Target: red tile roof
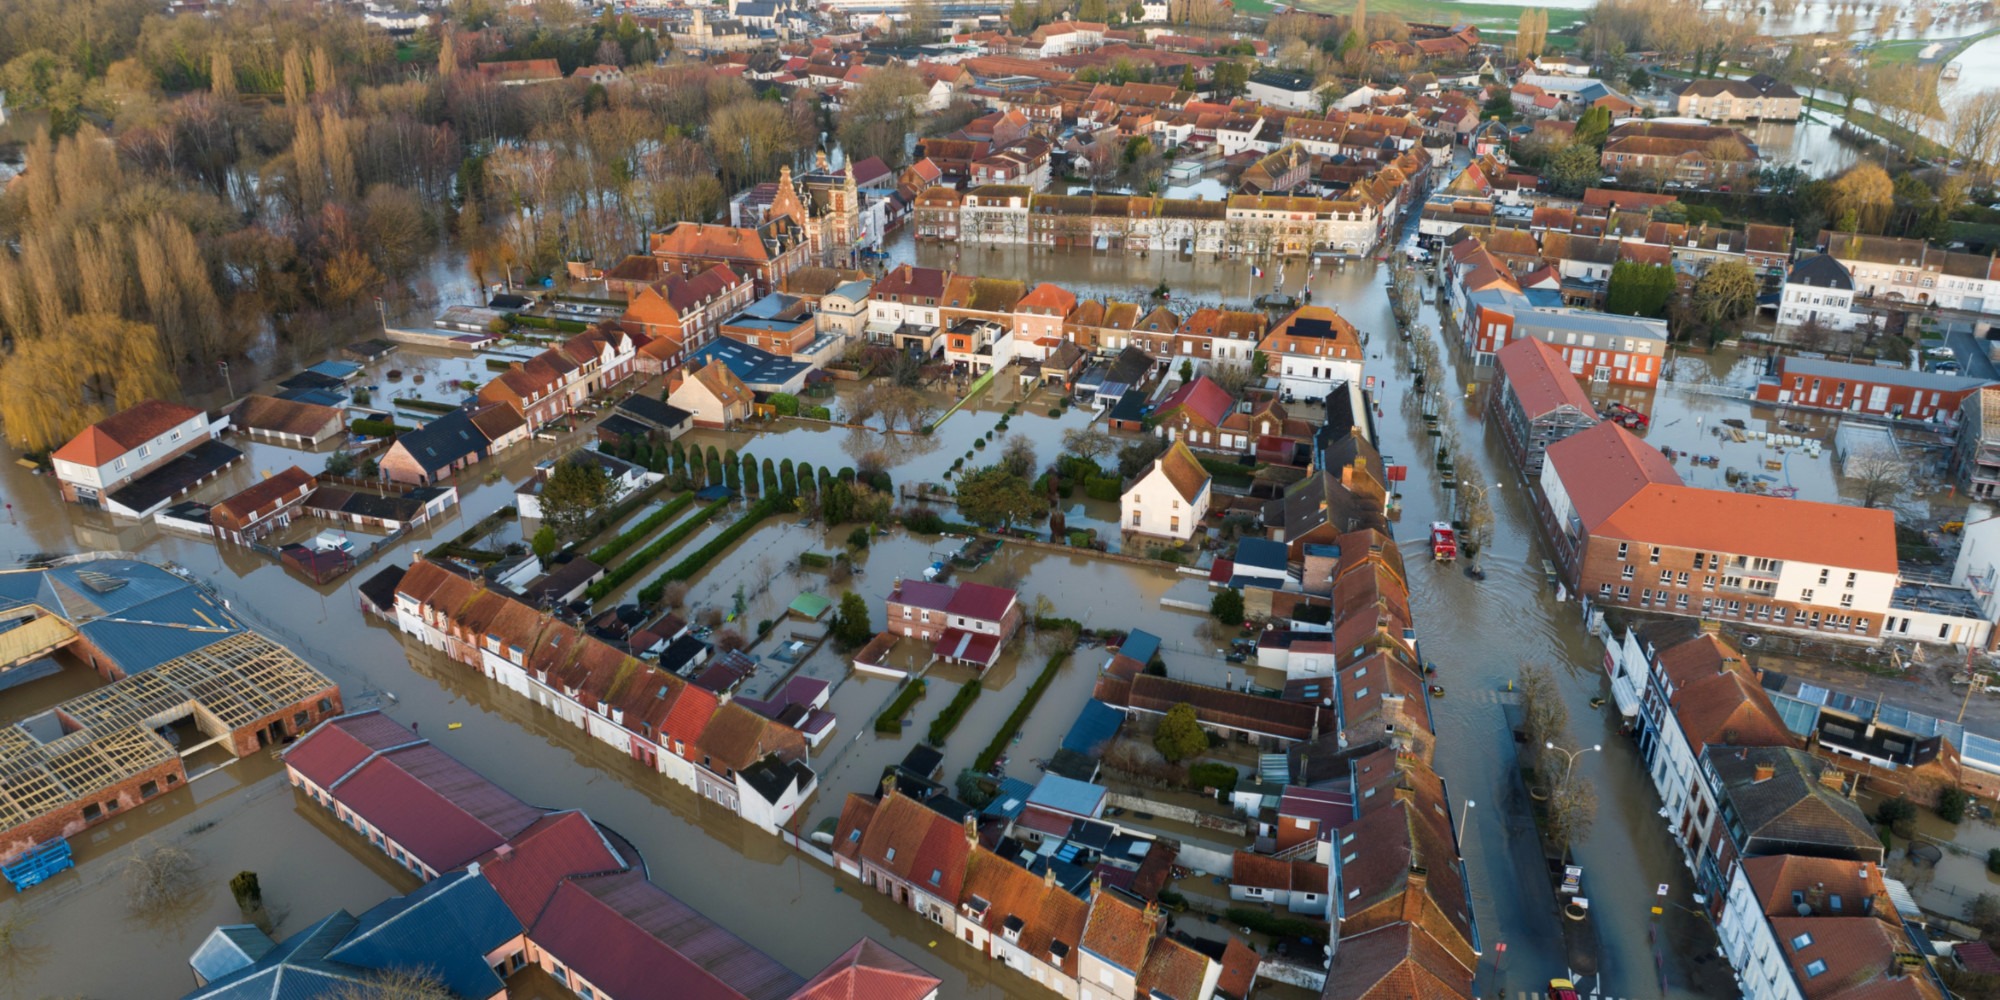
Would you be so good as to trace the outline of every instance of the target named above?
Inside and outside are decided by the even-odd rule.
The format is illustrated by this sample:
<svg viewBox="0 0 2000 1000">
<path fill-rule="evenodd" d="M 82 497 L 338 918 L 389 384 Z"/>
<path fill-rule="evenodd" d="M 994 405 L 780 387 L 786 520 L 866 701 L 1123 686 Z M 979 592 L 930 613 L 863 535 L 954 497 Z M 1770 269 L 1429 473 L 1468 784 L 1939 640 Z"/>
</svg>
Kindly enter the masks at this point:
<svg viewBox="0 0 2000 1000">
<path fill-rule="evenodd" d="M 1672 466 L 1659 451 L 1613 423 L 1603 423 L 1548 446 L 1547 461 L 1555 466 L 1586 531 L 1592 531 L 1648 485 L 1661 484 L 1680 486 L 1682 482 Z"/>
<path fill-rule="evenodd" d="M 630 1000 L 787 1000 L 802 983 L 801 978 L 644 878 L 637 870 L 615 875 L 574 878 L 560 884 L 529 934 L 538 946 L 594 986 L 603 995 Z"/>
<path fill-rule="evenodd" d="M 426 742 L 376 755 L 329 790 L 338 801 L 391 838 L 432 871 L 443 872 L 465 865 L 524 830 L 543 814 L 433 745 Z"/>
<path fill-rule="evenodd" d="M 376 709 L 340 716 L 327 721 L 285 749 L 282 755 L 285 763 L 320 788 L 325 789 L 377 751 L 419 742 L 419 737 L 408 728 Z"/>
<path fill-rule="evenodd" d="M 1406 923 L 1396 923 L 1342 939 L 1328 975 L 1323 1000 L 1462 1000 L 1471 995 L 1472 971 L 1420 929 Z"/>
<path fill-rule="evenodd" d="M 1163 416 L 1183 406 L 1211 426 L 1219 426 L 1227 417 L 1234 404 L 1234 399 L 1226 389 L 1204 375 L 1182 385 L 1158 403 L 1156 414 Z"/>
<path fill-rule="evenodd" d="M 863 938 L 792 996 L 791 1000 L 924 1000 L 938 992 L 941 981 L 871 939 Z"/>
<path fill-rule="evenodd" d="M 171 430 L 175 426 L 201 415 L 203 411 L 185 405 L 158 400 L 147 400 L 93 424 L 54 452 L 52 458 L 94 468 L 99 467 Z"/>
<path fill-rule="evenodd" d="M 1742 554 L 1892 574 L 1898 573 L 1894 513 L 1888 509 L 1859 507 L 1679 486 L 1652 485 L 1643 489 L 1590 532 L 1594 535 L 1693 550 Z"/>
<path fill-rule="evenodd" d="M 1000 621 L 1017 598 L 1015 590 L 970 582 L 959 583 L 950 601 L 944 609 L 948 614 L 988 621 Z"/>
<path fill-rule="evenodd" d="M 561 882 L 569 876 L 618 872 L 630 866 L 593 822 L 580 811 L 570 810 L 544 816 L 514 838 L 480 859 L 481 871 L 524 927 L 533 924 Z"/>
<path fill-rule="evenodd" d="M 1575 377 L 1571 375 L 1560 351 L 1543 341 L 1530 337 L 1514 341 L 1496 353 L 1496 362 L 1511 391 L 1530 421 L 1566 405 L 1574 407 L 1584 415 L 1595 416 L 1595 406 Z"/>
<path fill-rule="evenodd" d="M 1136 994 L 1154 1000 L 1202 1000 L 1201 989 L 1206 980 L 1210 962 L 1206 956 L 1171 937 L 1161 939 L 1138 977 Z"/>
<path fill-rule="evenodd" d="M 1101 959 L 1136 976 L 1144 967 L 1158 928 L 1156 920 L 1149 920 L 1144 910 L 1109 893 L 1096 893 L 1090 902 L 1090 913 L 1083 937 L 1082 946 Z"/>
</svg>

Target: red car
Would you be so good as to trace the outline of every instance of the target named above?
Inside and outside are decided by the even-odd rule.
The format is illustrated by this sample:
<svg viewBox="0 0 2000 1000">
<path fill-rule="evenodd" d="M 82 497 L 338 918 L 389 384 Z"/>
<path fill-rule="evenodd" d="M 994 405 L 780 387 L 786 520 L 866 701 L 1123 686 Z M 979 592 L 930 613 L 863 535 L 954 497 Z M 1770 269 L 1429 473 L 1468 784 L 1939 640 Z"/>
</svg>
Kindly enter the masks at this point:
<svg viewBox="0 0 2000 1000">
<path fill-rule="evenodd" d="M 1564 979 L 1552 979 L 1549 984 L 1548 993 L 1548 1000 L 1580 1000 L 1580 995 L 1571 981 Z"/>
</svg>

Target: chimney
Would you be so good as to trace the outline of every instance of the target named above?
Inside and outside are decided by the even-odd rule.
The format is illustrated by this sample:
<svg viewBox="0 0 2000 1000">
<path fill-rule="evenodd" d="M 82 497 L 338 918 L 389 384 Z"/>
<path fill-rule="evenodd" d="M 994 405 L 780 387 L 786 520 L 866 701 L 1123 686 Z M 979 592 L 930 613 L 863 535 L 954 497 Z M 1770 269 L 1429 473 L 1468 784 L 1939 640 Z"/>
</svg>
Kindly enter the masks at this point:
<svg viewBox="0 0 2000 1000">
<path fill-rule="evenodd" d="M 1045 869 L 1043 876 L 1043 884 L 1046 889 L 1052 889 L 1056 887 L 1056 871 L 1051 867 Z"/>
<path fill-rule="evenodd" d="M 1720 635 L 1720 624 L 1719 620 L 1708 618 L 1703 618 L 1699 620 L 1699 631 L 1704 634 L 1713 635 Z"/>
<path fill-rule="evenodd" d="M 1427 889 L 1427 867 L 1414 865 L 1408 870 L 1402 904 L 1401 920 L 1413 926 L 1418 923 L 1426 907 Z"/>
<path fill-rule="evenodd" d="M 1845 795 L 1845 773 L 1836 767 L 1827 766 L 1819 774 L 1819 781 L 1823 786 Z"/>
<path fill-rule="evenodd" d="M 1775 767 L 1773 763 L 1768 761 L 1760 761 L 1755 765 L 1753 783 L 1761 783 L 1773 779 L 1775 772 Z"/>
<path fill-rule="evenodd" d="M 1149 926 L 1157 925 L 1162 917 L 1158 901 L 1149 901 L 1145 904 L 1143 915 L 1146 922 Z"/>
<path fill-rule="evenodd" d="M 964 830 L 968 848 L 978 847 L 979 835 L 977 823 L 974 815 L 968 813 L 963 822 Z"/>
</svg>

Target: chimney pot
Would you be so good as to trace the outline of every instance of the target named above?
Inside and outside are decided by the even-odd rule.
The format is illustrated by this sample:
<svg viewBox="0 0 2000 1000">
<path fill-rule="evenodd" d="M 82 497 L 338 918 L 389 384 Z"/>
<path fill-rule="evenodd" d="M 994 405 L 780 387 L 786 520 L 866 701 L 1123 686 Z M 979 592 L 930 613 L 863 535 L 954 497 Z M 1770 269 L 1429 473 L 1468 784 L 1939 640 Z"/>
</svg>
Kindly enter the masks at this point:
<svg viewBox="0 0 2000 1000">
<path fill-rule="evenodd" d="M 1760 783 L 1772 779 L 1775 774 L 1775 765 L 1770 762 L 1760 762 L 1755 765 L 1753 783 Z"/>
</svg>

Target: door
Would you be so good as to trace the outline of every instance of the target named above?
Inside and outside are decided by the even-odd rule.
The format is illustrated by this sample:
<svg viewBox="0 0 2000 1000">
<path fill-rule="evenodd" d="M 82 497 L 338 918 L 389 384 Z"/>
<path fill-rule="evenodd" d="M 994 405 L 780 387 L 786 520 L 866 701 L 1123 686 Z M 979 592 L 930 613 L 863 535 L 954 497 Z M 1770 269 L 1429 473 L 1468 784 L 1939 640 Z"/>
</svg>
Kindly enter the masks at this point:
<svg viewBox="0 0 2000 1000">
<path fill-rule="evenodd" d="M 1889 387 L 1884 384 L 1871 387 L 1866 408 L 1871 411 L 1883 411 L 1887 406 L 1889 394 Z"/>
</svg>

